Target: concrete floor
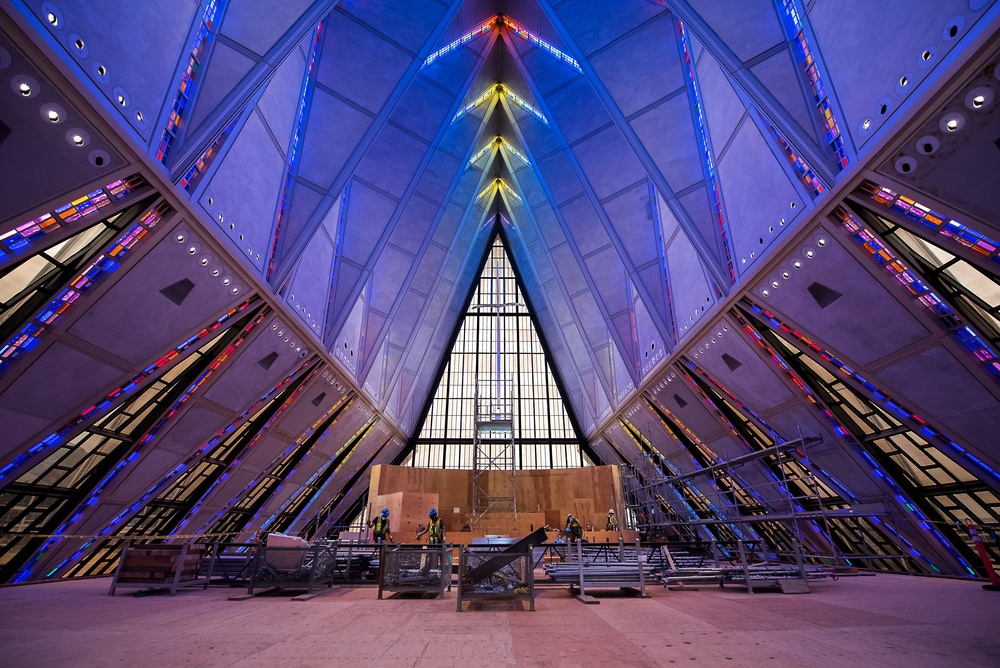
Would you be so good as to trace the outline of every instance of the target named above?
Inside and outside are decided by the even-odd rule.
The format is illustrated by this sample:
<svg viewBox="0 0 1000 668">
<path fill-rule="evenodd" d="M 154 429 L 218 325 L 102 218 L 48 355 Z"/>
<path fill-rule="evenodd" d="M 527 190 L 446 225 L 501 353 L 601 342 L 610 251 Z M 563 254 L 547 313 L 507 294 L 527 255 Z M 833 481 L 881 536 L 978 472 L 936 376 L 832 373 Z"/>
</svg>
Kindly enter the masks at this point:
<svg viewBox="0 0 1000 668">
<path fill-rule="evenodd" d="M 134 596 L 134 590 L 122 590 L 114 597 L 107 597 L 108 579 L 0 588 L 0 666 L 280 666 L 584 666 L 757 665 L 806 667 L 857 666 L 1000 666 L 1000 592 L 983 591 L 978 583 L 884 575 L 814 583 L 811 595 L 748 594 L 733 588 L 678 592 L 654 589 L 648 601 L 603 594 L 599 605 L 583 605 L 563 590 L 542 591 L 533 613 L 502 606 L 456 613 L 454 592 L 444 600 L 376 600 L 375 588 L 335 589 L 307 602 L 290 602 L 288 593 L 238 602 L 225 600 L 238 591 L 222 588 L 181 590 L 177 595 Z"/>
</svg>

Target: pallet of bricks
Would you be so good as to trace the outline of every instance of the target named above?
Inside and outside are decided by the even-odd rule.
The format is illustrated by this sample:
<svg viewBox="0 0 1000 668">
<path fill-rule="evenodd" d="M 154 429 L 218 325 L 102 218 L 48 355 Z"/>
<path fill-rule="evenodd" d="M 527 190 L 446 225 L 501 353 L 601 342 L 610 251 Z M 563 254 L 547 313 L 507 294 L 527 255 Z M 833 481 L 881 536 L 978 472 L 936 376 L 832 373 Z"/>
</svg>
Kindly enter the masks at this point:
<svg viewBox="0 0 1000 668">
<path fill-rule="evenodd" d="M 170 594 L 174 595 L 179 587 L 201 585 L 207 589 L 212 572 L 202 573 L 202 563 L 207 553 L 207 547 L 203 545 L 183 544 L 167 544 L 132 546 L 130 541 L 126 541 L 108 595 L 114 595 L 116 588 L 170 588 Z"/>
</svg>

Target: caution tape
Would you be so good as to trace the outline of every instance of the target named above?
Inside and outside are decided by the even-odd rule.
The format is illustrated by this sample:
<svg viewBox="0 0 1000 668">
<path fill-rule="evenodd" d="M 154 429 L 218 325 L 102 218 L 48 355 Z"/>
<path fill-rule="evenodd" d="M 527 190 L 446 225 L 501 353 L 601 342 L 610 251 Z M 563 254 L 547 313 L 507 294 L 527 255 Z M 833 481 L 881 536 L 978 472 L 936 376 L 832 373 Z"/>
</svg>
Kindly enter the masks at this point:
<svg viewBox="0 0 1000 668">
<path fill-rule="evenodd" d="M 0 537 L 15 536 L 20 537 L 43 538 L 86 539 L 127 540 L 146 540 L 169 539 L 214 538 L 214 537 L 233 536 L 231 532 L 227 533 L 184 534 L 170 535 L 91 535 L 69 534 L 47 534 L 27 532 L 4 532 L 0 531 Z"/>
</svg>

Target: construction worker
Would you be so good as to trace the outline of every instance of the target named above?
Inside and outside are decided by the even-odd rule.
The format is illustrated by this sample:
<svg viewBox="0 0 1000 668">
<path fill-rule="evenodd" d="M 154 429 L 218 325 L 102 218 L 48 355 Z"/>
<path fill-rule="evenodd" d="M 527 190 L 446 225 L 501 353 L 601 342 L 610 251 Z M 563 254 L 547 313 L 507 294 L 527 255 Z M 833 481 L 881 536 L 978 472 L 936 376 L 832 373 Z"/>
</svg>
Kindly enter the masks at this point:
<svg viewBox="0 0 1000 668">
<path fill-rule="evenodd" d="M 445 527 L 443 520 L 439 519 L 437 512 L 435 508 L 431 508 L 429 512 L 429 522 L 427 526 L 422 526 L 417 530 L 416 539 L 419 540 L 424 534 L 428 534 L 428 544 L 443 544 L 445 541 Z"/>
<path fill-rule="evenodd" d="M 579 521 L 572 514 L 568 514 L 566 522 L 565 530 L 569 535 L 571 542 L 574 542 L 581 539 L 583 535 L 583 528 Z"/>
<path fill-rule="evenodd" d="M 609 509 L 608 514 L 606 528 L 607 531 L 618 531 L 618 524 L 614 509 Z"/>
<path fill-rule="evenodd" d="M 392 541 L 392 537 L 390 529 L 389 514 L 388 508 L 383 508 L 379 516 L 370 521 L 370 525 L 373 529 L 373 534 L 375 542 L 379 544 Z"/>
</svg>

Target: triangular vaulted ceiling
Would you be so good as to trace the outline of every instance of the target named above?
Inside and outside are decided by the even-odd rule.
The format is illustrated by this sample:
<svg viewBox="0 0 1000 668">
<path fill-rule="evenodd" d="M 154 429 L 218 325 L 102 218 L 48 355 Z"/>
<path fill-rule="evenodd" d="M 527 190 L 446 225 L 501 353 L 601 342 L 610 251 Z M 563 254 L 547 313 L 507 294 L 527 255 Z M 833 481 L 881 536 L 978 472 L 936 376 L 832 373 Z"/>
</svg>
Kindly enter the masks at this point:
<svg viewBox="0 0 1000 668">
<path fill-rule="evenodd" d="M 820 148 L 779 14 L 771 10 L 751 44 L 733 44 L 731 18 L 708 9 L 704 17 L 684 5 L 695 24 L 685 30 L 667 6 L 645 0 L 611 11 L 601 3 L 467 2 L 444 5 L 431 1 L 390 8 L 350 2 L 337 3 L 322 21 L 285 36 L 297 42 L 257 99 L 257 113 L 242 115 L 193 194 L 238 248 L 283 295 L 371 398 L 407 434 L 417 423 L 487 238 L 484 224 L 501 209 L 511 226 L 510 240 L 572 404 L 588 434 L 629 396 L 648 374 L 812 202 L 777 142 L 803 141 L 827 178 L 833 158 Z M 772 54 L 757 67 L 762 84 L 749 96 L 734 75 L 734 58 L 758 59 L 762 52 Z M 256 187 L 237 176 L 247 160 L 273 165 L 271 189 Z M 751 163 L 756 183 L 767 181 L 764 193 L 744 179 Z M 281 106 L 272 89 L 300 102 Z M 704 39 L 727 48 L 705 49 Z"/>
<path fill-rule="evenodd" d="M 0 376 L 0 487 L 22 490 L 8 498 L 4 531 L 20 531 L 16 578 L 73 572 L 84 551 L 43 534 L 108 535 L 119 526 L 178 529 L 190 521 L 250 532 L 269 519 L 299 531 L 317 507 L 333 523 L 360 509 L 368 465 L 398 462 L 413 443 L 498 225 L 577 431 L 597 461 L 644 464 L 656 454 L 676 472 L 805 433 L 827 435 L 823 450 L 810 454 L 847 504 L 884 499 L 911 522 L 897 534 L 951 572 L 970 572 L 962 536 L 936 534 L 959 516 L 927 498 L 997 489 L 996 416 L 1000 414 L 994 291 L 1000 233 L 995 218 L 998 1 L 885 2 L 872 22 L 870 3 L 786 0 L 292 0 L 278 4 L 261 0 L 144 0 L 108 14 L 87 4 L 6 0 L 0 15 L 0 71 L 7 81 L 0 113 L 0 160 L 12 165 L 0 183 Z M 907 479 L 908 470 L 849 408 L 862 401 L 900 421 L 886 436 L 911 443 L 898 454 L 921 463 L 920 438 L 966 467 L 976 480 Z M 121 442 L 77 467 L 70 467 L 97 437 Z M 983 497 L 960 512 L 996 521 L 996 503 Z M 70 469 L 65 491 L 45 481 Z M 937 267 L 945 255 L 966 263 Z M 139 422 L 119 421 L 134 406 Z"/>
</svg>

